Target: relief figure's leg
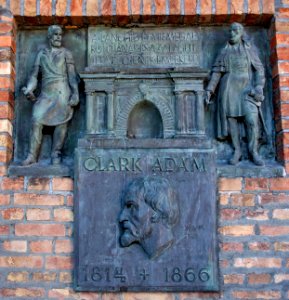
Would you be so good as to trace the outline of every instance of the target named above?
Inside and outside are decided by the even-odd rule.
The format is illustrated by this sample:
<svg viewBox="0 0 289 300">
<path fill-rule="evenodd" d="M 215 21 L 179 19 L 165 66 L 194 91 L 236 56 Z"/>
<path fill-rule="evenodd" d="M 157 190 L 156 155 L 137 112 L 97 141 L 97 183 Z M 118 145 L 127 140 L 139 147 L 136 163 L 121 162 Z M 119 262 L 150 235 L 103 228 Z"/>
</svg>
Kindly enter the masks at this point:
<svg viewBox="0 0 289 300">
<path fill-rule="evenodd" d="M 258 108 L 254 105 L 252 103 L 250 111 L 247 111 L 245 115 L 245 119 L 247 131 L 248 143 L 248 149 L 254 163 L 259 166 L 263 166 L 264 164 L 263 160 L 261 158 L 258 153 L 258 149 L 259 131 L 259 123 L 258 121 L 259 117 L 258 112 Z"/>
<path fill-rule="evenodd" d="M 26 166 L 32 164 L 36 162 L 38 157 L 41 144 L 42 140 L 42 133 L 43 125 L 37 122 L 33 122 L 31 130 L 30 139 L 30 145 L 29 152 L 27 157 L 22 163 L 22 165 Z"/>
<path fill-rule="evenodd" d="M 229 117 L 228 120 L 229 128 L 233 146 L 235 150 L 232 158 L 229 162 L 231 163 L 229 164 L 235 165 L 238 163 L 241 158 L 241 151 L 240 144 L 239 129 L 238 122 L 236 118 L 233 118 Z"/>
<path fill-rule="evenodd" d="M 58 165 L 56 164 L 60 164 L 61 160 L 61 151 L 63 147 L 64 144 L 67 131 L 67 123 L 65 123 L 55 127 L 54 133 L 53 136 L 52 153 L 51 155 L 52 159 L 52 163 Z"/>
</svg>

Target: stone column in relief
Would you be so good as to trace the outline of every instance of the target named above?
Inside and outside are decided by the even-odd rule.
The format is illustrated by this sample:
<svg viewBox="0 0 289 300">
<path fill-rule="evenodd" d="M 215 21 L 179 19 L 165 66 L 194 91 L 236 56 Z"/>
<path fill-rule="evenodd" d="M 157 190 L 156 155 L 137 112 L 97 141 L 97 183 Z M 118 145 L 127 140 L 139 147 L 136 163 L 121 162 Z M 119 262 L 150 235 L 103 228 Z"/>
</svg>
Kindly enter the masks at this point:
<svg viewBox="0 0 289 300">
<path fill-rule="evenodd" d="M 106 107 L 106 94 L 103 92 L 95 92 L 93 93 L 88 93 L 87 96 L 86 117 L 87 133 L 92 134 L 101 134 L 101 135 L 105 134 L 105 123 L 106 117 L 105 113 Z"/>
<path fill-rule="evenodd" d="M 108 134 L 113 135 L 114 131 L 114 93 L 113 91 L 109 91 L 107 95 L 107 124 Z"/>
<path fill-rule="evenodd" d="M 176 93 L 175 91 L 176 99 L 176 112 L 177 130 L 177 134 L 180 135 L 185 135 L 192 134 L 195 130 L 194 125 L 195 123 L 193 119 L 195 109 L 194 104 L 194 100 L 195 96 L 194 96 L 193 92 L 187 91 L 177 91 Z"/>
<path fill-rule="evenodd" d="M 184 134 L 185 130 L 184 110 L 184 97 L 183 92 L 179 91 L 175 91 L 176 105 L 175 104 L 176 114 L 176 124 L 177 128 L 176 129 L 177 135 L 179 135 Z"/>
<path fill-rule="evenodd" d="M 196 118 L 196 125 L 197 133 L 200 134 L 204 134 L 205 132 L 205 122 L 204 103 L 204 91 L 196 91 L 196 113 L 197 111 Z"/>
</svg>

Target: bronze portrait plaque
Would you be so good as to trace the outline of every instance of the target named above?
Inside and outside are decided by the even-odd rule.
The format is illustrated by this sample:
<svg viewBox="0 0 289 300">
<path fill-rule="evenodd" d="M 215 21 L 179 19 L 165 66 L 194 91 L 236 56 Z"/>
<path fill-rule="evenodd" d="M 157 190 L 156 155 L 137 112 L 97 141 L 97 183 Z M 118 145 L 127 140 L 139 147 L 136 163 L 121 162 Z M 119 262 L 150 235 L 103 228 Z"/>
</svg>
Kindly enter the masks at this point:
<svg viewBox="0 0 289 300">
<path fill-rule="evenodd" d="M 99 148 L 91 150 L 84 145 L 78 148 L 77 168 L 78 172 L 76 191 L 77 248 L 76 259 L 76 276 L 75 289 L 82 291 L 193 291 L 197 290 L 210 291 L 218 289 L 216 243 L 216 204 L 215 159 L 213 151 L 202 151 L 179 147 L 180 141 L 171 143 L 171 149 L 162 149 L 157 140 L 153 141 L 155 149 L 146 148 L 147 140 L 139 140 L 139 148 L 135 149 L 128 141 L 124 147 L 117 148 L 112 140 L 109 145 L 115 149 Z M 182 140 L 183 146 L 190 142 Z"/>
</svg>

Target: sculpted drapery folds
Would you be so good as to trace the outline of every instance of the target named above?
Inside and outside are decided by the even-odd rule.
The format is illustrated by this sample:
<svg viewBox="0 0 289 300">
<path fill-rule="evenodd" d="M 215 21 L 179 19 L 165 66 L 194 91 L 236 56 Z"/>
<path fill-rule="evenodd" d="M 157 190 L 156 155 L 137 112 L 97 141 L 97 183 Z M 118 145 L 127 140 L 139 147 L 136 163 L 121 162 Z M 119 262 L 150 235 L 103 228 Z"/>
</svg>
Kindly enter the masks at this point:
<svg viewBox="0 0 289 300">
<path fill-rule="evenodd" d="M 230 29 L 230 38 L 228 42 L 220 52 L 213 66 L 211 79 L 206 89 L 206 100 L 209 104 L 211 96 L 215 91 L 219 82 L 219 90 L 217 98 L 217 137 L 222 140 L 231 136 L 233 146 L 235 150 L 233 157 L 230 161 L 230 164 L 236 165 L 241 158 L 240 136 L 238 123 L 243 122 L 246 126 L 248 142 L 248 149 L 252 159 L 255 164 L 261 166 L 264 164 L 258 153 L 258 142 L 261 123 L 265 126 L 260 106 L 264 98 L 263 93 L 263 89 L 265 81 L 264 69 L 259 57 L 255 48 L 243 39 L 244 29 L 242 25 L 238 23 L 232 23 Z"/>
<path fill-rule="evenodd" d="M 61 154 L 67 131 L 67 124 L 73 115 L 73 106 L 77 105 L 79 101 L 78 85 L 77 83 L 74 62 L 71 52 L 62 46 L 62 28 L 56 25 L 53 25 L 48 28 L 48 46 L 38 52 L 31 75 L 26 87 L 23 87 L 23 92 L 30 101 L 35 101 L 32 114 L 32 123 L 29 153 L 27 157 L 23 162 L 23 165 L 30 165 L 37 161 L 42 140 L 42 132 L 43 126 L 51 126 L 55 127 L 53 135 L 52 151 L 51 155 L 52 163 L 56 165 L 61 162 Z M 36 98 L 33 93 L 38 84 L 38 76 L 40 72 L 42 76 L 41 87 L 41 94 Z"/>
</svg>

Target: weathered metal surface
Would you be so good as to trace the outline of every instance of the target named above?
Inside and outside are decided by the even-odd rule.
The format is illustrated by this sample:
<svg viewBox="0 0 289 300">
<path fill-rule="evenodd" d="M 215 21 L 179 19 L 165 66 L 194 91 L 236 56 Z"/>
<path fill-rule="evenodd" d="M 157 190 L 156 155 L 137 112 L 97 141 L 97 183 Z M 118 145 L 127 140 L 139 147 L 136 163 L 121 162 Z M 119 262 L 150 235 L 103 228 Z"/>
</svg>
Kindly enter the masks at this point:
<svg viewBox="0 0 289 300">
<path fill-rule="evenodd" d="M 89 146 L 89 141 L 82 141 L 77 151 L 77 158 L 75 171 L 76 257 L 75 289 L 85 291 L 202 291 L 218 290 L 216 230 L 216 190 L 215 157 L 213 150 L 196 150 L 176 147 L 178 140 L 171 140 L 172 148 L 147 149 L 146 144 L 151 140 L 139 139 L 138 148 L 128 141 L 124 147 L 113 147 L 114 142 L 112 139 L 110 149 Z M 161 145 L 163 139 L 153 139 L 155 143 Z M 98 139 L 101 145 L 102 139 Z"/>
</svg>

